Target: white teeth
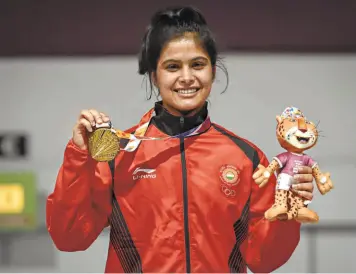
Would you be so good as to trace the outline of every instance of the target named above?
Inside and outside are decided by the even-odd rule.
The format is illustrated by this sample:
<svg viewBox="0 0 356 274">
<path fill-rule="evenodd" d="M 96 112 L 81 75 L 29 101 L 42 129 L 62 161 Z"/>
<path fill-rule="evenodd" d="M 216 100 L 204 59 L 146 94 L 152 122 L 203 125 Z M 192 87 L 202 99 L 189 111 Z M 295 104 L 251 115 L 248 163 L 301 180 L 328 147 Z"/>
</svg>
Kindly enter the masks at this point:
<svg viewBox="0 0 356 274">
<path fill-rule="evenodd" d="M 184 94 L 188 94 L 196 92 L 198 89 L 188 89 L 186 90 L 178 90 L 178 93 Z"/>
</svg>

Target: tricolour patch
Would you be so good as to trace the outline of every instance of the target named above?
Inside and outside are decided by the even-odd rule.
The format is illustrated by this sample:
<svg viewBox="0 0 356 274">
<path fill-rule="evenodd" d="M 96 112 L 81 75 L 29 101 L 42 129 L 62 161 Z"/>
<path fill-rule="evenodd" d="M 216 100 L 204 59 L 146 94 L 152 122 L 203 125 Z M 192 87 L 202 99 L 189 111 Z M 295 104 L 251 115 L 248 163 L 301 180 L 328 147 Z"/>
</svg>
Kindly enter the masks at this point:
<svg viewBox="0 0 356 274">
<path fill-rule="evenodd" d="M 240 179 L 239 175 L 240 171 L 235 167 L 231 165 L 225 165 L 220 168 L 220 178 L 224 183 L 228 185 L 233 186 L 239 183 Z"/>
</svg>

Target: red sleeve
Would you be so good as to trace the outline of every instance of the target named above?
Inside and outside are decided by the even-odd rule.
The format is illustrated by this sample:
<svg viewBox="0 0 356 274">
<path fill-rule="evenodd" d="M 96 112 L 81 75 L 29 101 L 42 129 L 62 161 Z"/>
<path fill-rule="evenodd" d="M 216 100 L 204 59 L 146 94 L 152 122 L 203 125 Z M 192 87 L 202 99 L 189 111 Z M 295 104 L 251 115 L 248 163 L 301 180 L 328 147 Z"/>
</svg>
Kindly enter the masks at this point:
<svg viewBox="0 0 356 274">
<path fill-rule="evenodd" d="M 48 197 L 46 207 L 46 223 L 48 231 L 54 243 L 59 250 L 64 251 L 77 251 L 87 249 L 95 240 L 107 224 L 108 218 L 111 211 L 111 175 L 108 163 L 95 161 L 89 156 L 87 151 L 80 150 L 71 140 L 65 150 L 63 162 L 58 174 L 54 190 Z"/>
<path fill-rule="evenodd" d="M 267 273 L 272 272 L 286 263 L 290 258 L 298 244 L 300 239 L 300 223 L 293 221 L 278 221 L 270 222 L 264 218 L 264 212 L 270 208 L 274 202 L 274 197 L 276 182 L 275 176 L 273 175 L 267 185 L 261 188 L 251 179 L 251 185 L 250 216 L 248 237 L 241 246 L 241 250 L 243 254 L 248 267 L 252 272 Z M 270 163 L 262 152 L 258 152 L 260 163 L 266 167 Z"/>
</svg>

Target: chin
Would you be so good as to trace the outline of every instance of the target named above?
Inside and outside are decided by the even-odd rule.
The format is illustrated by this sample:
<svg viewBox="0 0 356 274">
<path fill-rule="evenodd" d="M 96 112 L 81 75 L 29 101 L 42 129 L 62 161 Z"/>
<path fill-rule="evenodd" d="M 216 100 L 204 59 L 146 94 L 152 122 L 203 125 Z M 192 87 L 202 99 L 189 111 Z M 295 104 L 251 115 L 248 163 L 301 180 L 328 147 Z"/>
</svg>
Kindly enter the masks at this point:
<svg viewBox="0 0 356 274">
<path fill-rule="evenodd" d="M 194 110 L 199 108 L 203 106 L 205 102 L 205 101 L 201 102 L 183 102 L 179 104 L 176 105 L 176 108 L 180 111 L 185 112 Z"/>
<path fill-rule="evenodd" d="M 199 98 L 198 96 L 194 98 L 186 98 L 182 99 L 180 98 L 174 102 L 176 106 L 183 110 L 189 110 L 198 108 L 204 105 L 206 98 L 202 97 Z"/>
</svg>

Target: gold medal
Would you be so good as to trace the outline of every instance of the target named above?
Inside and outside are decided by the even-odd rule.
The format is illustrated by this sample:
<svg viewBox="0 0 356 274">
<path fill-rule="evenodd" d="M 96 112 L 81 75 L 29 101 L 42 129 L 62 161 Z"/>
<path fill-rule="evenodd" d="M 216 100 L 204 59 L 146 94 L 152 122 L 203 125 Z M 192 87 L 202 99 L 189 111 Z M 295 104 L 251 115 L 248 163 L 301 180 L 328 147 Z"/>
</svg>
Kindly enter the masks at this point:
<svg viewBox="0 0 356 274">
<path fill-rule="evenodd" d="M 120 139 L 110 127 L 100 127 L 102 128 L 97 128 L 89 134 L 88 143 L 89 152 L 92 158 L 100 162 L 107 162 L 114 159 L 120 150 L 120 145 L 119 147 Z"/>
</svg>

